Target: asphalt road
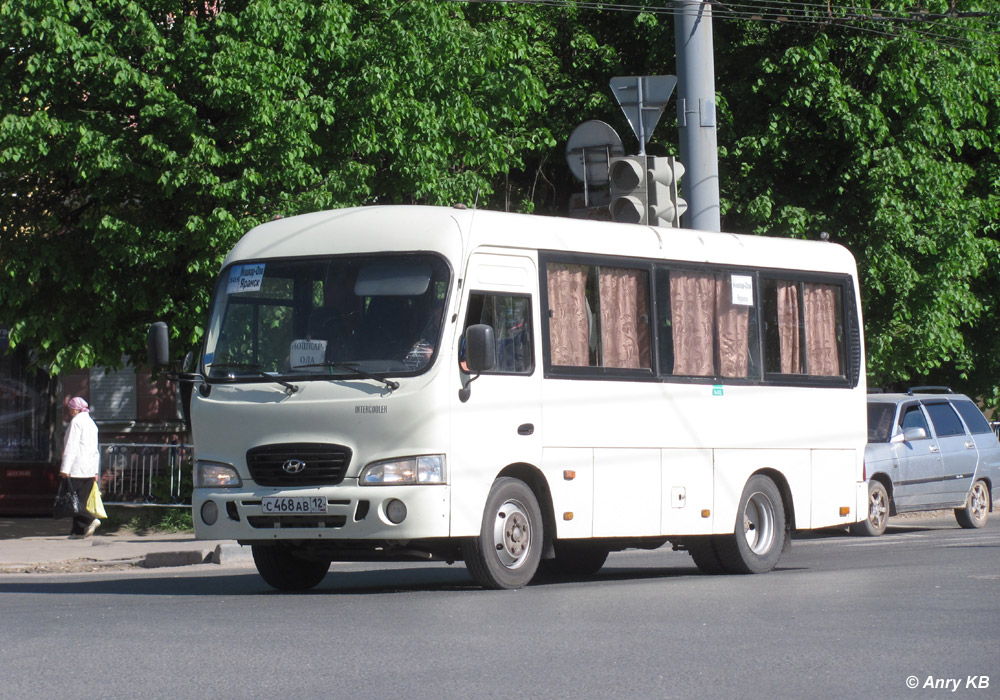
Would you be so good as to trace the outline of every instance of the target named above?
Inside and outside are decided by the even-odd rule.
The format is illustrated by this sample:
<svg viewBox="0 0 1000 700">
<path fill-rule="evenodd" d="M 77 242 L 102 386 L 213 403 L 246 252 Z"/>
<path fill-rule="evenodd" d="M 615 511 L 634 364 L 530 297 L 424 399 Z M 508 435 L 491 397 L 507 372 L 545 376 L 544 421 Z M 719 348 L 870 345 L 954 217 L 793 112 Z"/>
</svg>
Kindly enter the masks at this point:
<svg viewBox="0 0 1000 700">
<path fill-rule="evenodd" d="M 978 531 L 961 530 L 949 518 L 896 522 L 882 539 L 859 539 L 834 531 L 797 538 L 775 572 L 759 576 L 703 576 L 685 554 L 662 550 L 613 554 L 594 579 L 539 583 L 518 591 L 484 591 L 475 587 L 461 565 L 337 565 L 313 592 L 295 595 L 275 593 L 250 569 L 189 568 L 80 575 L 9 575 L 0 577 L 0 698 L 504 698 L 860 698 L 1000 698 L 1000 517 Z"/>
</svg>

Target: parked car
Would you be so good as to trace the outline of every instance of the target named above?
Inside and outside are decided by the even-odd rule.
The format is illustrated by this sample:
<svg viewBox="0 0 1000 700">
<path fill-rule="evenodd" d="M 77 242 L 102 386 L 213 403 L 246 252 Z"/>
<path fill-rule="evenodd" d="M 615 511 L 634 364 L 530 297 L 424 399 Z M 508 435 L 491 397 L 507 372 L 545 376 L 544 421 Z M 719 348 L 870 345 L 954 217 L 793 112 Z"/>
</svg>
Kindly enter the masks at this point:
<svg viewBox="0 0 1000 700">
<path fill-rule="evenodd" d="M 878 536 L 884 532 L 889 517 L 900 513 L 953 508 L 958 522 L 963 528 L 980 528 L 985 524 L 992 507 L 993 488 L 1000 480 L 1000 444 L 990 424 L 972 400 L 943 388 L 917 387 L 904 394 L 870 394 L 868 398 L 868 442 L 865 454 L 865 471 L 868 482 L 868 517 L 851 527 L 855 535 Z"/>
</svg>

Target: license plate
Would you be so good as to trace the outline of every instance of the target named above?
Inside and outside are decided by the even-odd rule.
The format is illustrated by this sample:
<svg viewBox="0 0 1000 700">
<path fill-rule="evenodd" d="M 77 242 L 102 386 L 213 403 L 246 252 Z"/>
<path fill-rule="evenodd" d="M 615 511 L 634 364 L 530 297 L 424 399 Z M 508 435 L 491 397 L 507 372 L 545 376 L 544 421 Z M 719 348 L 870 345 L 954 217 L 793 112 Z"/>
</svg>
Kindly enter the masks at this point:
<svg viewBox="0 0 1000 700">
<path fill-rule="evenodd" d="M 262 509 L 265 514 L 312 514 L 319 513 L 324 515 L 327 511 L 327 501 L 325 497 L 316 496 L 312 497 L 262 497 Z"/>
</svg>

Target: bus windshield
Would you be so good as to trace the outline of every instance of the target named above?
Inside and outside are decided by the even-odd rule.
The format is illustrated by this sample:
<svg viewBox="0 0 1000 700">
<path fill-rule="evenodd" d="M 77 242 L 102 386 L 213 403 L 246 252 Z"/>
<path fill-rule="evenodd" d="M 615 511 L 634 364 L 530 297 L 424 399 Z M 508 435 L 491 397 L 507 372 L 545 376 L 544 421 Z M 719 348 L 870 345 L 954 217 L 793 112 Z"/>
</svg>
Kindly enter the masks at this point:
<svg viewBox="0 0 1000 700">
<path fill-rule="evenodd" d="M 203 370 L 207 379 L 249 380 L 283 376 L 299 379 L 420 373 L 428 368 L 436 355 L 451 272 L 443 258 L 429 254 L 387 254 L 316 259 L 283 259 L 236 263 L 223 270 L 217 285 L 203 357 Z"/>
</svg>

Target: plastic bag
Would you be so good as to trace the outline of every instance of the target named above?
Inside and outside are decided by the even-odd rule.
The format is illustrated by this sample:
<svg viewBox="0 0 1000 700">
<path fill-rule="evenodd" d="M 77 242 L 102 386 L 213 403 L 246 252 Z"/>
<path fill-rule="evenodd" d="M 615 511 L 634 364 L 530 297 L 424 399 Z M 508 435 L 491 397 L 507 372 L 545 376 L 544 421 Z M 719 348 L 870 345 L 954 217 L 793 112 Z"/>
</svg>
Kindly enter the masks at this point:
<svg viewBox="0 0 1000 700">
<path fill-rule="evenodd" d="M 99 488 L 95 480 L 94 485 L 88 498 L 86 506 L 87 511 L 99 519 L 105 519 L 108 517 L 104 507 Z"/>
<path fill-rule="evenodd" d="M 71 517 L 79 512 L 79 501 L 76 492 L 71 489 L 65 479 L 61 479 L 53 507 L 53 518 L 58 519 Z"/>
</svg>

